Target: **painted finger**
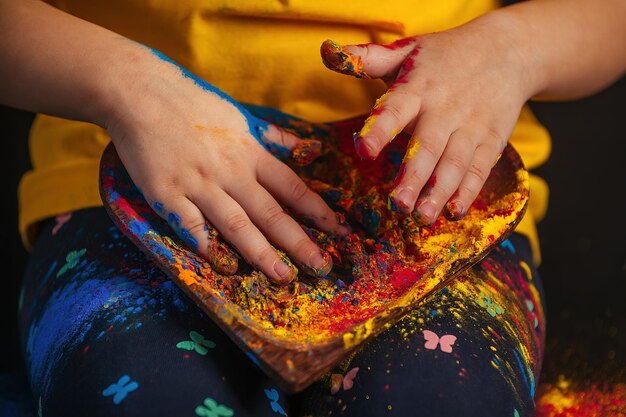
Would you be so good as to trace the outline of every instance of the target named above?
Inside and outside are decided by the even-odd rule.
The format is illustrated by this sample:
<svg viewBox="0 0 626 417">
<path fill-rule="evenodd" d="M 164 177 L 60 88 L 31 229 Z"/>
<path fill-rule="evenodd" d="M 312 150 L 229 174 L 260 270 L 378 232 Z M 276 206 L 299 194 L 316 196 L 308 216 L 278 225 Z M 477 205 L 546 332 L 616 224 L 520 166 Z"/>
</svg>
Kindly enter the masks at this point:
<svg viewBox="0 0 626 417">
<path fill-rule="evenodd" d="M 332 268 L 332 261 L 330 255 L 322 250 L 311 240 L 294 219 L 290 217 L 267 190 L 257 182 L 227 190 L 233 198 L 241 204 L 252 221 L 265 236 L 278 247 L 282 249 L 308 274 L 314 276 L 326 276 Z"/>
<path fill-rule="evenodd" d="M 298 175 L 293 172 L 290 168 L 278 161 L 269 161 L 265 167 L 258 174 L 258 180 L 263 187 L 280 202 L 305 219 L 311 222 L 317 227 L 324 231 L 336 233 L 342 235 L 348 233 L 348 228 L 338 222 L 337 215 L 318 194 L 312 191 L 303 181 Z"/>
<path fill-rule="evenodd" d="M 425 186 L 434 187 L 438 178 L 432 176 L 434 169 L 444 150 L 451 132 L 446 121 L 429 115 L 425 113 L 420 117 L 415 131 L 408 144 L 406 153 L 395 181 L 395 185 L 389 197 L 389 207 L 409 215 L 414 209 L 416 200 Z"/>
<path fill-rule="evenodd" d="M 461 219 L 466 215 L 467 211 L 480 192 L 492 169 L 500 154 L 498 147 L 494 145 L 482 144 L 477 147 L 472 161 L 457 190 L 446 204 L 445 209 L 448 218 L 455 220 Z"/>
<path fill-rule="evenodd" d="M 300 139 L 295 135 L 280 128 L 274 125 L 270 125 L 263 133 L 262 139 L 272 154 L 284 161 L 290 159 L 298 165 L 308 165 L 321 155 L 322 151 L 322 144 L 319 140 L 311 139 Z"/>
<path fill-rule="evenodd" d="M 252 265 L 258 269 L 273 281 L 280 284 L 286 284 L 290 282 L 297 276 L 298 270 L 285 255 L 275 249 L 252 222 L 242 207 L 223 190 L 217 189 L 191 196 L 191 199 L 220 232 L 223 237 Z"/>
<path fill-rule="evenodd" d="M 449 139 L 442 155 L 434 170 L 432 178 L 437 180 L 432 182 L 432 187 L 423 188 L 415 206 L 415 215 L 417 219 L 421 219 L 421 224 L 431 224 L 435 222 L 445 205 L 456 190 L 467 172 L 472 161 L 476 147 L 471 130 L 459 129 L 452 134 Z"/>
<path fill-rule="evenodd" d="M 152 206 L 158 214 L 164 218 L 179 237 L 193 250 L 209 262 L 212 268 L 220 274 L 233 275 L 238 269 L 239 257 L 226 243 L 222 241 L 214 227 L 208 222 L 198 207 L 192 202 L 186 198 L 180 198 L 165 205 L 160 202 L 155 202 Z"/>
<path fill-rule="evenodd" d="M 385 94 L 378 99 L 371 113 L 365 121 L 363 126 L 354 139 L 356 152 L 361 159 L 375 159 L 385 146 L 395 138 L 418 114 L 420 110 L 421 102 L 420 97 L 402 85 L 399 86 L 390 88 Z"/>
<path fill-rule="evenodd" d="M 327 40 L 323 42 L 320 48 L 320 52 L 323 62 L 329 69 L 343 74 L 350 75 L 360 78 L 385 78 L 397 73 L 404 60 L 417 45 L 417 38 L 413 37 L 403 39 L 387 45 L 376 44 L 374 43 L 358 45 L 350 45 L 342 46 L 331 40 Z"/>
</svg>

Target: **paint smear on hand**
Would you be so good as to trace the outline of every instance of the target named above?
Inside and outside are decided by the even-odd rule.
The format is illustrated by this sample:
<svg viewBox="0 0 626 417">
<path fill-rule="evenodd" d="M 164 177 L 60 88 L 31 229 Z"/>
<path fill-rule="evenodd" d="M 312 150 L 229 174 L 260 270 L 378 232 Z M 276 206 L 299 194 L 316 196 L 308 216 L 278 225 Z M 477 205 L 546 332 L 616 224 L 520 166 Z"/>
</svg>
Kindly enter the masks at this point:
<svg viewBox="0 0 626 417">
<path fill-rule="evenodd" d="M 320 50 L 322 60 L 325 66 L 333 71 L 348 75 L 354 76 L 358 78 L 370 78 L 364 70 L 362 61 L 360 56 L 352 54 L 344 47 L 331 40 L 327 40 L 322 43 Z"/>
<path fill-rule="evenodd" d="M 320 156 L 322 152 L 322 145 L 320 141 L 316 140 L 301 140 L 296 147 L 292 150 L 291 155 L 292 160 L 298 165 L 308 165 Z"/>
</svg>

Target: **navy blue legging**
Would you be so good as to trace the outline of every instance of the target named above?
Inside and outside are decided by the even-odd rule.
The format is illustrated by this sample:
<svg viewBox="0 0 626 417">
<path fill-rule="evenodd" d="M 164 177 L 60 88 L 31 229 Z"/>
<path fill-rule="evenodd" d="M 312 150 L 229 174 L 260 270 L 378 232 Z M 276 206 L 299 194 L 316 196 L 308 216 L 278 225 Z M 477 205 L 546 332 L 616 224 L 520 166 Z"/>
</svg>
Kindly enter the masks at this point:
<svg viewBox="0 0 626 417">
<path fill-rule="evenodd" d="M 512 417 L 532 415 L 533 397 L 541 362 L 544 332 L 543 302 L 539 278 L 532 263 L 529 242 L 520 235 L 513 235 L 484 259 L 445 288 L 431 295 L 421 306 L 302 393 L 289 396 L 279 390 L 236 345 L 112 224 L 102 207 L 82 210 L 44 222 L 25 275 L 20 303 L 20 328 L 25 360 L 37 408 L 42 416 L 207 416 L 211 417 L 246 416 L 449 416 Z"/>
</svg>

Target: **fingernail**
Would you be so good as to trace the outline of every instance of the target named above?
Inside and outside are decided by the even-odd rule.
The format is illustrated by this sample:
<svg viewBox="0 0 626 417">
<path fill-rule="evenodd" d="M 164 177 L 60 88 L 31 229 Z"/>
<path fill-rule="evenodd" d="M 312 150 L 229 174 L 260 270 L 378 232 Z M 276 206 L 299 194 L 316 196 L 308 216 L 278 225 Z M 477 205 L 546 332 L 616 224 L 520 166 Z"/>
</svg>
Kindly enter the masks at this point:
<svg viewBox="0 0 626 417">
<path fill-rule="evenodd" d="M 225 275 L 232 275 L 236 273 L 238 268 L 238 256 L 223 244 L 209 246 L 209 254 L 208 259 L 211 266 L 219 273 Z"/>
<path fill-rule="evenodd" d="M 364 136 L 357 135 L 354 141 L 355 145 L 355 149 L 357 154 L 361 160 L 371 160 L 376 159 L 376 151 L 369 141 L 362 137 Z"/>
<path fill-rule="evenodd" d="M 408 189 L 403 189 L 396 193 L 394 191 L 393 196 L 397 206 L 402 213 L 408 214 L 411 210 L 410 204 L 411 205 L 412 194 Z"/>
<path fill-rule="evenodd" d="M 292 150 L 291 155 L 292 160 L 298 165 L 308 165 L 321 155 L 322 151 L 322 143 L 318 140 L 311 139 L 309 140 L 301 140 L 296 147 Z"/>
<path fill-rule="evenodd" d="M 454 221 L 462 219 L 467 214 L 461 202 L 457 200 L 451 200 L 446 204 L 445 209 L 448 218 Z"/>
<path fill-rule="evenodd" d="M 417 218 L 416 220 L 420 223 L 424 224 L 429 225 L 435 222 L 437 214 L 437 208 L 433 201 L 427 200 L 418 205 L 417 209 L 416 207 Z"/>
<path fill-rule="evenodd" d="M 362 62 L 360 56 L 354 55 L 344 47 L 331 40 L 326 40 L 321 44 L 320 51 L 323 63 L 330 69 L 341 73 L 354 76 L 358 78 L 370 78 L 368 74 L 364 71 Z"/>
<path fill-rule="evenodd" d="M 310 256 L 308 265 L 312 268 L 315 275 L 318 276 L 323 276 L 327 275 L 330 271 L 332 267 L 332 260 L 329 254 L 325 252 L 318 251 L 314 251 Z"/>
<path fill-rule="evenodd" d="M 294 272 L 288 265 L 283 262 L 279 261 L 276 261 L 273 266 L 273 268 L 277 275 L 281 277 L 284 280 L 290 282 L 293 278 Z"/>
</svg>

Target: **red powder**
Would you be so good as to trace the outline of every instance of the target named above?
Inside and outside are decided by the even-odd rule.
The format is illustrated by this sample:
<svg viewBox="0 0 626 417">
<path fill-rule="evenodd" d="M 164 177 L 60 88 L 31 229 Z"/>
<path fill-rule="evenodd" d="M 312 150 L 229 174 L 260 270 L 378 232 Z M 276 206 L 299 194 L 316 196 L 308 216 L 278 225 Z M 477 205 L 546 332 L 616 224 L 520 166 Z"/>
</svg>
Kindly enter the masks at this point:
<svg viewBox="0 0 626 417">
<path fill-rule="evenodd" d="M 480 211 L 487 211 L 489 208 L 487 201 L 483 199 L 477 199 L 473 202 L 472 207 Z"/>
<path fill-rule="evenodd" d="M 390 44 L 384 45 L 380 45 L 387 49 L 394 50 L 400 49 L 405 47 L 417 41 L 416 37 L 410 37 L 408 38 L 404 38 L 396 41 Z"/>
<path fill-rule="evenodd" d="M 398 170 L 397 176 L 395 178 L 392 186 L 394 189 L 401 183 L 404 176 L 406 172 L 406 163 L 403 162 L 400 166 Z"/>
<path fill-rule="evenodd" d="M 436 175 L 432 175 L 429 180 L 426 184 L 427 189 L 429 190 L 435 187 L 437 180 Z"/>
<path fill-rule="evenodd" d="M 393 273 L 389 279 L 389 282 L 394 289 L 395 289 L 396 295 L 400 295 L 404 293 L 424 274 L 425 270 L 419 270 L 415 271 L 412 269 L 405 268 L 397 270 Z"/>
</svg>

